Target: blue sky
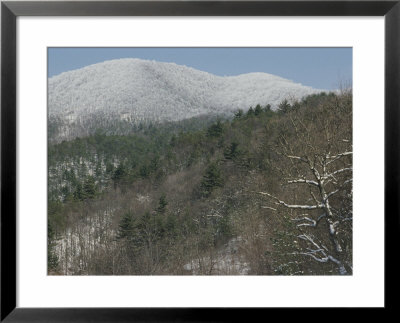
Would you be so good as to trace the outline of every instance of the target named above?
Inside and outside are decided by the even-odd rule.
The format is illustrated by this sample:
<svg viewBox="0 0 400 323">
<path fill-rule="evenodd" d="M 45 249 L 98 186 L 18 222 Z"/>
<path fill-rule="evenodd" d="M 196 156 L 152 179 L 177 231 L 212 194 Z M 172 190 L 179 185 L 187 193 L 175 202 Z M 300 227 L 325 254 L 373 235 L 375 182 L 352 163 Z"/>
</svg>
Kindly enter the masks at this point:
<svg viewBox="0 0 400 323">
<path fill-rule="evenodd" d="M 352 48 L 217 48 L 212 48 L 48 48 L 48 76 L 50 77 L 61 73 L 108 60 L 122 58 L 137 58 L 167 62 L 173 62 L 177 64 L 184 65 L 221 76 L 235 75 L 253 72 L 264 72 L 280 76 L 315 88 L 331 90 L 339 88 L 340 83 L 352 83 Z"/>
</svg>

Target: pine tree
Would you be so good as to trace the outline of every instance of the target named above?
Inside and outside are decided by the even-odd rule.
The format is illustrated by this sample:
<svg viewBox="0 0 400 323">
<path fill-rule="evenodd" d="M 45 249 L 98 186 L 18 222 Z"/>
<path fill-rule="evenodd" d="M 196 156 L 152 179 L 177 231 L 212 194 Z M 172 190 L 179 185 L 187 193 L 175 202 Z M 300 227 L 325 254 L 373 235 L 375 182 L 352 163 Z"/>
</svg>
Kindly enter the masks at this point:
<svg viewBox="0 0 400 323">
<path fill-rule="evenodd" d="M 223 128 L 222 124 L 220 120 L 218 120 L 217 123 L 216 123 L 212 125 L 208 128 L 207 135 L 210 137 L 218 137 L 222 134 L 223 130 Z"/>
<path fill-rule="evenodd" d="M 262 110 L 261 106 L 258 104 L 257 105 L 254 111 L 254 114 L 257 116 L 261 114 Z"/>
<path fill-rule="evenodd" d="M 284 100 L 280 103 L 278 107 L 278 111 L 283 114 L 287 113 L 291 110 L 291 106 L 287 100 L 286 99 Z"/>
<path fill-rule="evenodd" d="M 175 134 L 173 134 L 170 140 L 170 145 L 171 147 L 175 147 L 177 143 L 177 138 Z"/>
<path fill-rule="evenodd" d="M 130 240 L 132 238 L 134 230 L 134 223 L 132 215 L 130 212 L 126 212 L 122 217 L 119 226 L 117 234 L 117 239 L 126 239 Z"/>
<path fill-rule="evenodd" d="M 234 118 L 236 119 L 240 119 L 243 115 L 244 114 L 242 109 L 239 109 L 238 111 L 234 113 Z"/>
<path fill-rule="evenodd" d="M 77 182 L 74 193 L 73 192 L 73 196 L 74 200 L 79 201 L 83 200 L 84 198 L 83 190 L 82 188 L 82 184 L 79 182 Z"/>
<path fill-rule="evenodd" d="M 114 168 L 113 164 L 108 161 L 106 163 L 106 173 L 108 174 L 113 173 L 114 169 Z"/>
<path fill-rule="evenodd" d="M 239 156 L 239 151 L 238 146 L 240 145 L 236 142 L 232 142 L 230 146 L 224 151 L 224 155 L 226 159 L 234 159 Z"/>
<path fill-rule="evenodd" d="M 143 178 L 147 178 L 149 177 L 151 173 L 151 169 L 149 165 L 145 164 L 141 166 L 139 170 L 139 175 Z"/>
<path fill-rule="evenodd" d="M 156 212 L 159 214 L 165 214 L 168 203 L 166 198 L 166 194 L 164 193 L 163 193 L 160 198 L 159 201 L 158 208 L 157 206 Z"/>
<path fill-rule="evenodd" d="M 88 177 L 84 183 L 83 188 L 83 199 L 90 199 L 95 197 L 96 196 L 97 190 L 94 177 L 92 176 L 88 176 Z"/>
<path fill-rule="evenodd" d="M 220 168 L 218 166 L 216 163 L 212 163 L 207 167 L 206 172 L 201 183 L 202 194 L 205 198 L 206 197 L 210 196 L 214 188 L 223 186 L 223 182 Z"/>
<path fill-rule="evenodd" d="M 115 170 L 112 176 L 112 179 L 117 182 L 123 178 L 126 174 L 126 169 L 123 163 L 120 163 L 116 169 Z"/>
</svg>

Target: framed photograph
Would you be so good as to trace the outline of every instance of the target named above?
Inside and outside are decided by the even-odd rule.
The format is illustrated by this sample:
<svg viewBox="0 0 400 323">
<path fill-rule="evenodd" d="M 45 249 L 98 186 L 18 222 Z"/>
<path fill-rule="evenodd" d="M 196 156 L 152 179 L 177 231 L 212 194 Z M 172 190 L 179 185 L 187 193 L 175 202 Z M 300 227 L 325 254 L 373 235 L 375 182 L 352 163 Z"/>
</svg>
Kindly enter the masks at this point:
<svg viewBox="0 0 400 323">
<path fill-rule="evenodd" d="M 39 2 L 3 1 L 1 7 L 1 94 L 1 320 L 6 322 L 29 321 L 210 321 L 238 321 L 238 311 L 247 316 L 271 308 L 390 308 L 394 305 L 388 291 L 398 280 L 392 258 L 397 252 L 393 239 L 398 232 L 398 143 L 400 8 L 398 1 L 147 1 Z"/>
</svg>

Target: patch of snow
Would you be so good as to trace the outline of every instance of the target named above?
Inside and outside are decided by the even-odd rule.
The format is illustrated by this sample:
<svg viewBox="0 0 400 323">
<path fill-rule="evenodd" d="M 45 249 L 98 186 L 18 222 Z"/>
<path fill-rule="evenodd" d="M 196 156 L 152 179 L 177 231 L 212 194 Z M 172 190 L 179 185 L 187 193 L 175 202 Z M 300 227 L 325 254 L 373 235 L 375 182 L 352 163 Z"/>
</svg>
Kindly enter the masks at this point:
<svg viewBox="0 0 400 323">
<path fill-rule="evenodd" d="M 145 195 L 137 194 L 136 197 L 137 201 L 140 201 L 138 202 L 143 203 L 150 202 L 151 199 L 149 195 Z"/>
<path fill-rule="evenodd" d="M 250 267 L 248 263 L 240 256 L 238 252 L 241 241 L 241 236 L 236 238 L 232 238 L 214 257 L 208 256 L 203 257 L 198 259 L 193 259 L 188 263 L 183 266 L 184 270 L 191 271 L 193 275 L 197 275 L 206 273 L 213 275 L 248 275 L 250 271 Z"/>
</svg>

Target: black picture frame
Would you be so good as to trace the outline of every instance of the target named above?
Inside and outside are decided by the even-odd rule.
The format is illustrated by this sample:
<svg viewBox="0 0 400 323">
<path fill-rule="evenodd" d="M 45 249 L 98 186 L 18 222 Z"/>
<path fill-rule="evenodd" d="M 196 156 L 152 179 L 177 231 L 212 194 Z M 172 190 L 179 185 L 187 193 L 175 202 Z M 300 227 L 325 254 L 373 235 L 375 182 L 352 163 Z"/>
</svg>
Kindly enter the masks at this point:
<svg viewBox="0 0 400 323">
<path fill-rule="evenodd" d="M 242 321 L 242 315 L 256 318 L 264 309 L 250 309 L 204 308 L 200 309 L 168 308 L 40 308 L 17 308 L 16 261 L 16 188 L 16 165 L 17 161 L 16 146 L 16 20 L 18 16 L 385 16 L 385 22 L 385 310 L 396 307 L 394 296 L 390 292 L 398 286 L 398 276 L 394 262 L 398 256 L 396 237 L 399 232 L 399 173 L 400 69 L 400 0 L 392 1 L 379 1 L 137 1 L 43 2 L 5 1 L 1 3 L 1 287 L 1 322 L 90 322 L 122 322 L 217 321 Z"/>
</svg>

